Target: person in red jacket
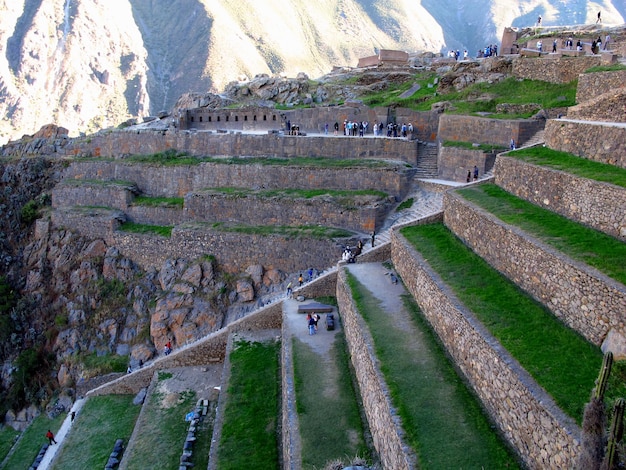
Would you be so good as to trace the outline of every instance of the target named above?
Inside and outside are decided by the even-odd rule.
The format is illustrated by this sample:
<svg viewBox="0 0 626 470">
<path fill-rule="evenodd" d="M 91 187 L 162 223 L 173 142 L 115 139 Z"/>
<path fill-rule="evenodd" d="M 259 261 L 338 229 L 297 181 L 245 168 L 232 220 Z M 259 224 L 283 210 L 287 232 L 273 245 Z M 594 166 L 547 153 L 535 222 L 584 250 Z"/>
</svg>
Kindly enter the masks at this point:
<svg viewBox="0 0 626 470">
<path fill-rule="evenodd" d="M 57 443 L 54 438 L 54 434 L 50 431 L 52 430 L 48 430 L 46 434 L 46 438 L 50 441 L 49 442 L 50 445 L 55 444 Z"/>
</svg>

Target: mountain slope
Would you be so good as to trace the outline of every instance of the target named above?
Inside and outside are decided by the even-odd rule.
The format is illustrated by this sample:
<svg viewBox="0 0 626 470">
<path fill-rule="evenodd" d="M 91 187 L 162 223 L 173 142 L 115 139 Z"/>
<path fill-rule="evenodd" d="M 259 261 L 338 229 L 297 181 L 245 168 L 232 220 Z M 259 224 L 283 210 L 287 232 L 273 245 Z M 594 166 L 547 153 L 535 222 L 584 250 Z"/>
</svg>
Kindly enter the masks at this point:
<svg viewBox="0 0 626 470">
<path fill-rule="evenodd" d="M 497 42 L 505 26 L 529 26 L 542 14 L 544 24 L 595 23 L 597 11 L 602 11 L 605 23 L 624 23 L 626 6 L 622 0 L 585 1 L 539 0 L 317 0 L 92 0 L 0 0 L 0 109 L 4 117 L 0 124 L 0 145 L 25 133 L 32 134 L 44 124 L 53 122 L 69 129 L 72 135 L 118 124 L 131 117 L 151 114 L 170 109 L 182 93 L 220 91 L 229 82 L 241 76 L 252 77 L 259 73 L 295 75 L 301 71 L 315 78 L 330 71 L 333 66 L 354 66 L 360 57 L 374 54 L 377 49 L 444 51 L 448 49 L 468 49 L 473 56 L 478 47 Z"/>
</svg>

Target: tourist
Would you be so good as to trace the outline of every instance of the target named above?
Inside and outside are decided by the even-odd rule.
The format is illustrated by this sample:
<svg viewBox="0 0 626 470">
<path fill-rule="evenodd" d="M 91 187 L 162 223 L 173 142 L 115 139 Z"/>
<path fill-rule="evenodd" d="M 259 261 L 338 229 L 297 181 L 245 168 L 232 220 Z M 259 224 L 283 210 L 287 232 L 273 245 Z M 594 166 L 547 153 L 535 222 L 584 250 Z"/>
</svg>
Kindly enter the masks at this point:
<svg viewBox="0 0 626 470">
<path fill-rule="evenodd" d="M 302 286 L 303 284 L 303 277 L 301 273 L 300 272 L 298 279 L 299 286 Z"/>
<path fill-rule="evenodd" d="M 56 444 L 57 444 L 57 442 L 54 438 L 54 434 L 52 433 L 50 429 L 49 429 L 46 434 L 46 437 L 49 441 L 49 445 Z"/>
<path fill-rule="evenodd" d="M 338 135 L 339 125 L 339 123 L 337 122 L 335 122 L 334 127 L 334 135 Z"/>
<path fill-rule="evenodd" d="M 328 135 L 329 126 L 328 123 L 325 123 L 324 131 L 325 135 Z"/>
<path fill-rule="evenodd" d="M 536 45 L 538 51 L 541 52 L 542 52 L 542 42 L 543 41 L 539 40 Z"/>
<path fill-rule="evenodd" d="M 466 181 L 468 184 L 471 180 L 471 170 L 468 170 L 468 172 L 466 177 Z"/>
<path fill-rule="evenodd" d="M 371 247 L 374 247 L 375 245 L 375 235 L 376 237 L 375 231 L 372 231 L 371 234 Z"/>
<path fill-rule="evenodd" d="M 557 51 L 557 39 L 554 39 L 553 44 L 552 53 L 556 53 Z"/>
<path fill-rule="evenodd" d="M 537 19 L 537 26 L 541 26 L 542 18 L 540 14 Z"/>
<path fill-rule="evenodd" d="M 583 49 L 582 43 L 580 39 L 577 42 L 577 43 L 576 47 L 577 51 L 582 51 Z"/>
<path fill-rule="evenodd" d="M 477 181 L 478 179 L 479 174 L 479 170 L 477 166 L 475 164 L 473 172 L 474 181 Z"/>
<path fill-rule="evenodd" d="M 292 282 L 290 281 L 287 286 L 287 289 L 286 294 L 288 298 L 291 298 L 292 294 Z"/>
<path fill-rule="evenodd" d="M 76 412 L 75 411 L 71 411 L 70 416 L 71 422 L 73 423 L 75 419 Z"/>
<path fill-rule="evenodd" d="M 607 34 L 605 38 L 603 50 L 607 50 L 608 45 L 611 39 L 609 34 Z"/>
<path fill-rule="evenodd" d="M 601 11 L 598 11 L 597 15 L 597 19 L 596 24 L 601 23 Z"/>
<path fill-rule="evenodd" d="M 515 142 L 513 138 L 511 138 L 510 143 L 510 150 L 515 150 L 516 146 L 515 147 Z"/>
<path fill-rule="evenodd" d="M 315 333 L 315 321 L 312 316 L 311 314 L 307 314 L 307 321 L 309 333 L 309 335 L 314 335 Z"/>
</svg>

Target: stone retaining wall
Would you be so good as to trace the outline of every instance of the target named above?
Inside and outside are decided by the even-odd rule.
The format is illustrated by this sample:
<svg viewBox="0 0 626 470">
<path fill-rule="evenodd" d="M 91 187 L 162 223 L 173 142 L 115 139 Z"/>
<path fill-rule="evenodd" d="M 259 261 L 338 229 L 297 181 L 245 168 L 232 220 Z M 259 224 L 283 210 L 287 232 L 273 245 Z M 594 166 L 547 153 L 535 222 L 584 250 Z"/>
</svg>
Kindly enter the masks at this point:
<svg viewBox="0 0 626 470">
<path fill-rule="evenodd" d="M 261 264 L 267 268 L 274 268 L 287 272 L 294 272 L 307 267 L 322 270 L 335 264 L 341 256 L 341 242 L 331 239 L 322 239 L 307 237 L 292 237 L 277 235 L 262 235 L 220 231 L 207 225 L 189 226 L 184 225 L 175 227 L 170 238 L 162 236 L 119 231 L 120 221 L 125 219 L 125 215 L 119 211 L 96 208 L 84 208 L 74 209 L 62 208 L 52 212 L 51 221 L 54 228 L 67 228 L 75 230 L 85 237 L 96 239 L 104 239 L 109 246 L 116 246 L 122 255 L 130 259 L 143 269 L 160 268 L 167 258 L 175 259 L 179 258 L 196 259 L 206 255 L 215 255 L 220 268 L 230 272 L 242 272 L 252 265 Z"/>
<path fill-rule="evenodd" d="M 253 194 L 240 196 L 207 192 L 195 192 L 185 195 L 184 213 L 187 221 L 233 222 L 244 221 L 249 225 L 285 225 L 290 226 L 322 224 L 329 227 L 339 227 L 347 229 L 366 232 L 383 225 L 386 216 L 392 206 L 390 202 L 383 200 L 363 206 L 347 207 L 335 198 L 316 197 L 312 199 L 280 197 L 275 198 L 257 197 Z"/>
<path fill-rule="evenodd" d="M 464 199 L 456 192 L 449 191 L 444 194 L 444 223 L 469 247 L 491 265 L 548 308 L 569 327 L 577 331 L 592 343 L 600 346 L 610 330 L 626 338 L 623 313 L 626 309 L 626 287 L 587 265 L 572 260 L 556 250 L 533 238 L 516 227 L 508 225 Z"/>
<path fill-rule="evenodd" d="M 576 102 L 579 103 L 612 91 L 618 88 L 626 86 L 626 70 L 619 70 L 617 71 L 612 71 L 592 73 L 581 73 L 578 78 L 578 82 L 576 96 Z M 618 119 L 617 115 L 615 118 Z"/>
<path fill-rule="evenodd" d="M 113 162 L 81 160 L 72 162 L 63 173 L 63 179 L 93 180 L 91 179 L 132 181 L 141 193 L 148 196 L 183 197 L 188 193 L 209 188 L 231 187 L 235 181 L 238 187 L 249 188 L 278 189 L 292 188 L 314 189 L 358 190 L 375 188 L 402 200 L 409 190 L 411 174 L 403 165 L 380 168 L 347 168 L 343 169 L 251 164 L 232 164 L 202 163 L 197 165 L 175 166 L 165 166 L 127 163 L 120 161 Z"/>
<path fill-rule="evenodd" d="M 584 178 L 538 165 L 530 164 L 514 158 L 501 155 L 496 159 L 495 172 L 495 183 L 507 191 L 534 204 L 560 214 L 570 219 L 589 226 L 622 240 L 626 242 L 626 188 Z"/>
<path fill-rule="evenodd" d="M 119 209 L 124 210 L 130 205 L 134 196 L 133 192 L 127 187 L 116 185 L 107 185 L 105 181 L 100 184 L 85 182 L 79 185 L 73 184 L 59 184 L 52 190 L 51 201 L 53 208 L 77 206 L 99 206 Z"/>
<path fill-rule="evenodd" d="M 416 468 L 415 464 L 405 450 L 408 446 L 402 440 L 403 431 L 397 415 L 393 410 L 388 390 L 381 372 L 378 367 L 378 360 L 374 353 L 373 342 L 367 326 L 359 314 L 353 299 L 351 290 L 347 283 L 346 272 L 342 269 L 338 274 L 336 295 L 340 310 L 341 318 L 364 409 L 372 436 L 373 442 L 384 469 L 407 470 Z"/>
<path fill-rule="evenodd" d="M 473 168 L 475 164 L 478 168 L 480 177 L 492 169 L 496 158 L 496 153 L 487 153 L 482 150 L 473 150 L 456 147 L 449 147 L 441 146 L 439 150 L 437 168 L 438 166 L 438 177 L 442 179 L 460 182 L 466 182 L 467 172 L 471 171 L 473 180 Z"/>
<path fill-rule="evenodd" d="M 262 330 L 282 329 L 282 302 L 278 302 L 238 320 L 198 341 L 194 344 L 175 350 L 168 356 L 162 356 L 140 369 L 88 392 L 86 396 L 93 396 L 113 394 L 136 394 L 143 388 L 148 386 L 153 375 L 157 371 L 171 368 L 203 365 L 224 361 L 229 335 L 233 333 Z"/>
<path fill-rule="evenodd" d="M 347 159 L 356 158 L 385 159 L 399 160 L 416 165 L 417 142 L 402 139 L 384 138 L 365 138 L 340 136 L 308 137 L 273 134 L 244 134 L 236 132 L 228 134 L 219 134 L 211 132 L 167 131 L 114 131 L 95 134 L 88 137 L 69 140 L 65 146 L 57 149 L 58 156 L 84 156 L 121 158 L 130 155 L 149 155 L 173 149 L 194 156 L 228 156 L 321 157 Z M 6 147 L 5 152 L 11 149 Z"/>
<path fill-rule="evenodd" d="M 546 121 L 545 143 L 548 147 L 554 150 L 562 151 L 592 160 L 626 168 L 626 126 L 621 127 L 607 124 L 597 124 L 560 119 Z"/>
<path fill-rule="evenodd" d="M 311 267 L 318 270 L 334 265 L 341 255 L 341 247 L 336 240 L 304 237 L 293 238 L 279 235 L 260 235 L 221 231 L 212 229 L 208 226 L 195 228 L 183 226 L 173 228 L 171 238 L 116 231 L 111 233 L 107 239 L 107 244 L 118 247 L 121 255 L 131 259 L 144 269 L 159 268 L 168 258 L 175 259 L 180 258 L 195 259 L 207 255 L 215 255 L 220 268 L 229 272 L 242 272 L 251 265 L 261 264 L 268 269 L 273 268 L 287 272 L 296 272 L 304 267 Z"/>
<path fill-rule="evenodd" d="M 460 370 L 465 376 L 488 412 L 506 438 L 517 451 L 528 467 L 534 469 L 554 469 L 573 468 L 580 451 L 580 430 L 571 419 L 567 417 L 525 371 L 456 298 L 452 292 L 430 268 L 422 256 L 397 231 L 393 229 L 391 244 L 393 263 L 401 278 Z"/>
<path fill-rule="evenodd" d="M 492 119 L 470 116 L 443 114 L 439 122 L 438 139 L 443 142 L 447 140 L 452 141 L 468 142 L 491 145 L 509 148 L 510 140 L 514 139 L 518 147 L 528 140 L 533 135 L 544 127 L 545 122 L 540 120 L 512 120 Z"/>
<path fill-rule="evenodd" d="M 568 83 L 578 78 L 579 74 L 592 67 L 602 64 L 602 57 L 599 55 L 588 55 L 583 57 L 548 56 L 542 57 L 531 57 L 527 58 L 521 57 L 513 59 L 512 66 L 512 73 L 515 77 L 536 80 L 545 81 L 553 83 Z M 546 43 L 546 48 L 552 46 Z"/>
</svg>

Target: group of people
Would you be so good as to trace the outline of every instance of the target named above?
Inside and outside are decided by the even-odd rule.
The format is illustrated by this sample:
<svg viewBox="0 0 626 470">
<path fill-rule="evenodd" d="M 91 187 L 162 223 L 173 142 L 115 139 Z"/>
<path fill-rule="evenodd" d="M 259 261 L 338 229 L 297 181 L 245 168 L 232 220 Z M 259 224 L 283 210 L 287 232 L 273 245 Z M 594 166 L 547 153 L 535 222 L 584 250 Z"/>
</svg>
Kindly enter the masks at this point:
<svg viewBox="0 0 626 470">
<path fill-rule="evenodd" d="M 499 56 L 498 55 L 498 47 L 497 45 L 493 45 L 489 44 L 491 45 L 486 46 L 482 49 L 479 49 L 477 55 L 478 58 L 495 57 Z"/>
<path fill-rule="evenodd" d="M 603 43 L 602 37 L 599 35 L 596 39 L 592 41 L 591 46 L 591 52 L 594 54 L 598 54 L 601 49 L 606 51 L 610 42 L 611 38 L 609 34 L 607 34 Z M 574 50 L 574 42 L 571 36 L 566 39 L 562 41 L 562 45 L 563 49 L 570 50 Z M 578 39 L 575 46 L 575 50 L 579 51 L 583 51 L 584 47 L 584 43 L 579 39 Z M 558 39 L 553 39 L 552 52 L 555 53 L 557 52 L 558 43 Z M 537 49 L 541 51 L 541 41 L 537 41 Z"/>
<path fill-rule="evenodd" d="M 308 327 L 309 335 L 313 335 L 317 333 L 318 327 L 318 323 L 320 319 L 321 318 L 319 314 L 314 313 L 312 314 L 307 314 L 307 323 Z"/>
<path fill-rule="evenodd" d="M 357 134 L 362 137 L 366 134 L 369 126 L 369 122 L 367 121 L 358 122 L 354 121 L 344 120 L 343 127 L 343 131 L 344 135 L 349 136 L 357 136 Z M 338 130 L 338 123 L 335 123 L 335 129 Z"/>
</svg>

